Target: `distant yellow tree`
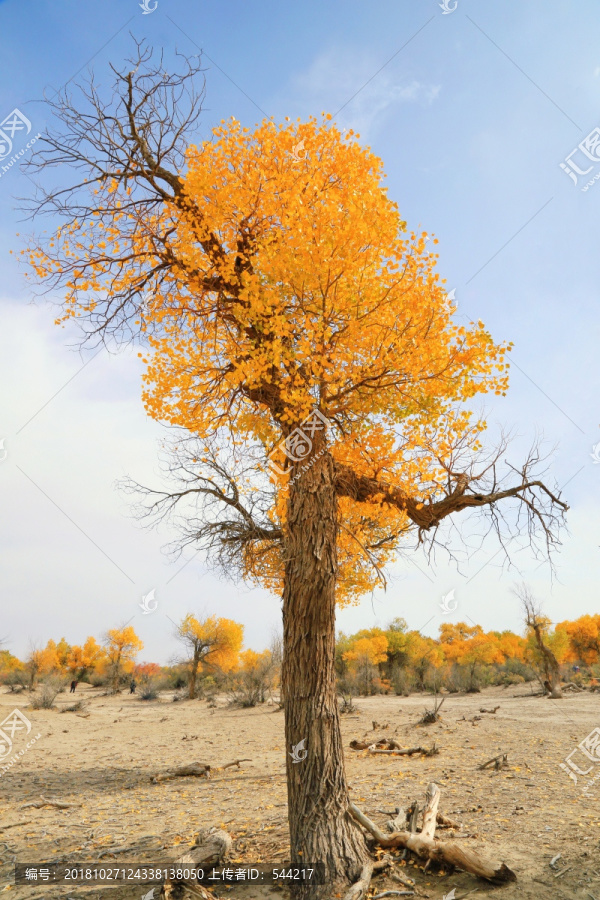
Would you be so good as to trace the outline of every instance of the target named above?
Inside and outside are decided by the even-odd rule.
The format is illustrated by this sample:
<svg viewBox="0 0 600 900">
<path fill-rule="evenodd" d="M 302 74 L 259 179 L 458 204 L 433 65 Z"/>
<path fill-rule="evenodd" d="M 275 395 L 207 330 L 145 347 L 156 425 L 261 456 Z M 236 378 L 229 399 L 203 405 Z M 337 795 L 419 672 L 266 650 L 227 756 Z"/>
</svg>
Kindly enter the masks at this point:
<svg viewBox="0 0 600 900">
<path fill-rule="evenodd" d="M 203 666 L 220 669 L 225 672 L 230 671 L 237 666 L 243 639 L 243 626 L 233 620 L 211 616 L 201 621 L 188 613 L 178 626 L 177 637 L 188 648 L 189 682 L 189 699 L 196 698 L 196 685 L 199 668 Z"/>
<path fill-rule="evenodd" d="M 442 647 L 432 638 L 424 636 L 416 631 L 411 631 L 406 634 L 406 646 L 405 650 L 411 667 L 417 676 L 418 684 L 421 689 L 424 687 L 427 674 L 431 669 L 439 669 L 444 661 L 444 655 Z"/>
<path fill-rule="evenodd" d="M 565 621 L 556 625 L 555 635 L 562 633 L 567 636 L 569 643 L 568 657 L 573 661 L 581 661 L 589 665 L 597 663 L 600 657 L 600 614 L 591 615 L 584 615 L 573 621 Z"/>
<path fill-rule="evenodd" d="M 462 622 L 455 625 L 444 623 L 440 628 L 440 639 L 446 658 L 469 672 L 468 690 L 477 690 L 477 671 L 480 666 L 503 662 L 504 658 L 498 638 L 493 632 L 486 634 L 480 625 L 476 625 L 471 627 Z"/>
<path fill-rule="evenodd" d="M 277 676 L 277 668 L 275 660 L 271 651 L 267 649 L 260 653 L 249 649 L 240 653 L 239 662 L 239 668 L 234 681 L 234 699 L 246 707 L 252 707 L 264 702 L 266 698 L 266 692 L 273 687 Z"/>
<path fill-rule="evenodd" d="M 108 631 L 105 645 L 113 692 L 118 692 L 121 676 L 132 671 L 136 654 L 144 647 L 143 643 L 136 634 L 132 626 L 113 629 Z"/>
<path fill-rule="evenodd" d="M 7 650 L 0 650 L 0 682 L 5 682 L 7 678 L 16 673 L 24 671 L 24 665 L 17 657 L 13 655 Z"/>
<path fill-rule="evenodd" d="M 82 679 L 103 661 L 107 659 L 106 650 L 99 644 L 93 636 L 89 636 L 86 640 L 83 646 L 73 645 L 70 649 L 66 664 L 67 670 L 78 680 Z"/>
<path fill-rule="evenodd" d="M 66 673 L 68 670 L 68 660 L 71 648 L 64 637 L 62 637 L 56 646 L 56 653 L 57 667 L 62 673 Z"/>
<path fill-rule="evenodd" d="M 365 694 L 372 693 L 377 681 L 375 666 L 387 660 L 388 641 L 384 633 L 360 637 L 353 643 L 350 649 L 343 654 L 343 658 L 350 664 L 350 670 L 357 674 L 361 688 L 361 692 Z"/>
</svg>

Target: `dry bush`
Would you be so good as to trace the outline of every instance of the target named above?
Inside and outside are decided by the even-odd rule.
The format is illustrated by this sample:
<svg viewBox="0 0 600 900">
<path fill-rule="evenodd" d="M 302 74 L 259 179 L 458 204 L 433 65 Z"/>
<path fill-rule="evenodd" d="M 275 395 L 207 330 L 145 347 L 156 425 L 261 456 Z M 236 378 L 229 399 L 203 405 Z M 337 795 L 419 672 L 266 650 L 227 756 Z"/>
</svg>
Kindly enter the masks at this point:
<svg viewBox="0 0 600 900">
<path fill-rule="evenodd" d="M 341 701 L 339 710 L 341 715 L 347 714 L 351 714 L 357 712 L 357 708 L 354 704 L 352 695 L 340 692 Z"/>
<path fill-rule="evenodd" d="M 82 712 L 87 711 L 88 707 L 86 700 L 80 700 L 60 710 L 61 713 L 70 712 Z"/>
<path fill-rule="evenodd" d="M 142 701 L 150 701 L 159 699 L 159 692 L 158 687 L 154 682 L 149 681 L 141 686 L 139 692 L 139 699 Z"/>
<path fill-rule="evenodd" d="M 436 697 L 433 709 L 426 709 L 423 716 L 420 721 L 420 724 L 427 725 L 437 723 L 441 718 L 439 711 L 444 702 L 445 697 L 438 701 L 437 695 Z"/>
<path fill-rule="evenodd" d="M 172 702 L 178 702 L 183 701 L 189 699 L 188 693 L 187 689 L 184 690 L 180 689 L 176 690 L 172 698 Z"/>
<path fill-rule="evenodd" d="M 30 703 L 32 709 L 53 709 L 56 697 L 60 691 L 60 686 L 50 681 L 48 681 L 41 684 L 31 698 Z"/>
</svg>

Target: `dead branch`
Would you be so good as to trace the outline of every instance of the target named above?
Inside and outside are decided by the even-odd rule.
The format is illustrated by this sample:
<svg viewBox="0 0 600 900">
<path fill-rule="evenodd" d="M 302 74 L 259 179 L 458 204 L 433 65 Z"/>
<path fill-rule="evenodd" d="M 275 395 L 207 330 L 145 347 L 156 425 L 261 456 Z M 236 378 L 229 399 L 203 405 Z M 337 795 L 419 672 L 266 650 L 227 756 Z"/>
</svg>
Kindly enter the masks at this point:
<svg viewBox="0 0 600 900">
<path fill-rule="evenodd" d="M 231 836 L 226 831 L 214 828 L 203 829 L 199 832 L 193 846 L 187 853 L 176 860 L 174 868 L 196 868 L 203 869 L 218 866 L 228 858 L 233 844 Z M 162 887 L 160 896 L 168 900 L 183 900 L 187 896 L 186 892 L 207 900 L 219 900 L 214 894 L 208 891 L 194 879 L 175 879 L 166 881 Z"/>
<path fill-rule="evenodd" d="M 403 749 L 399 748 L 395 749 L 381 749 L 376 745 L 372 745 L 367 748 L 368 752 L 373 755 L 379 754 L 383 754 L 399 756 L 410 756 L 418 754 L 429 757 L 439 754 L 439 750 L 434 743 L 430 749 L 425 748 L 420 746 L 416 747 Z"/>
<path fill-rule="evenodd" d="M 478 766 L 478 770 L 482 770 L 493 764 L 495 769 L 497 770 L 508 767 L 508 763 L 507 759 L 508 753 L 501 753 L 482 764 Z"/>
<path fill-rule="evenodd" d="M 373 900 L 380 900 L 383 898 L 390 896 L 414 896 L 415 892 L 410 890 L 406 891 L 387 890 L 377 894 L 373 896 Z"/>
<path fill-rule="evenodd" d="M 407 887 L 414 887 L 415 883 L 414 880 L 400 873 L 400 872 L 395 871 L 390 874 L 390 878 L 395 881 Z"/>
<path fill-rule="evenodd" d="M 239 769 L 242 762 L 247 761 L 252 761 L 248 758 L 243 758 L 241 759 L 237 759 L 231 762 L 221 766 L 216 767 L 216 770 L 219 771 L 235 766 Z"/>
<path fill-rule="evenodd" d="M 60 809 L 66 809 L 71 808 L 77 804 L 71 804 L 56 800 L 46 798 L 41 795 L 39 801 L 35 801 L 24 804 L 20 807 L 22 809 L 31 807 L 36 808 L 41 808 L 47 806 L 54 807 Z"/>
<path fill-rule="evenodd" d="M 423 716 L 420 721 L 420 724 L 433 724 L 439 721 L 441 717 L 440 718 L 439 712 L 446 698 L 444 697 L 438 702 L 437 697 L 434 703 L 434 708 L 431 710 L 426 709 Z"/>
<path fill-rule="evenodd" d="M 157 783 L 179 777 L 201 777 L 210 778 L 211 766 L 207 764 L 203 764 L 197 762 L 170 769 L 163 773 L 158 773 L 150 777 L 151 783 Z"/>
<path fill-rule="evenodd" d="M 486 713 L 495 714 L 500 707 L 500 705 L 497 706 L 491 709 L 481 708 L 479 710 L 480 713 Z"/>
<path fill-rule="evenodd" d="M 376 825 L 354 804 L 350 803 L 349 812 L 375 839 L 384 848 L 393 848 L 404 847 L 422 859 L 450 865 L 494 883 L 500 883 L 517 880 L 515 873 L 504 864 L 496 862 L 473 850 L 467 849 L 452 841 L 442 842 L 434 838 L 440 792 L 435 784 L 430 784 L 427 791 L 426 805 L 423 814 L 424 825 L 421 834 L 414 834 L 408 831 L 402 831 L 387 835 Z"/>
<path fill-rule="evenodd" d="M 158 773 L 150 777 L 151 783 L 158 783 L 178 777 L 198 777 L 211 778 L 211 772 L 222 771 L 231 767 L 235 766 L 239 769 L 242 762 L 251 760 L 247 758 L 235 760 L 226 764 L 217 767 L 197 762 L 191 763 L 166 770 L 164 773 Z"/>
<path fill-rule="evenodd" d="M 438 812 L 437 817 L 437 824 L 442 827 L 451 829 L 458 830 L 462 829 L 462 824 L 454 822 L 454 821 Z"/>
</svg>

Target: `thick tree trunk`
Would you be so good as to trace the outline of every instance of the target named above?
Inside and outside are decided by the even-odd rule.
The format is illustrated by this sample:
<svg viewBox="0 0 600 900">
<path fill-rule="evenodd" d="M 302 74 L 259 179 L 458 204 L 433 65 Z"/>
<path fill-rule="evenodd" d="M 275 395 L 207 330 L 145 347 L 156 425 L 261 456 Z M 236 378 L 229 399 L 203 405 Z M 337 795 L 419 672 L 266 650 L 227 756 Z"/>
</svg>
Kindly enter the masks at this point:
<svg viewBox="0 0 600 900">
<path fill-rule="evenodd" d="M 328 884 L 318 890 L 315 886 L 298 888 L 297 896 L 306 900 L 331 896 L 358 879 L 367 859 L 364 838 L 348 813 L 349 805 L 336 692 L 335 659 L 335 610 L 337 507 L 333 484 L 333 467 L 331 457 L 324 452 L 290 487 L 283 600 L 284 650 L 282 684 L 284 698 L 289 819 L 292 864 L 324 862 Z"/>
<path fill-rule="evenodd" d="M 560 668 L 555 656 L 544 642 L 540 626 L 534 624 L 533 627 L 539 650 L 541 654 L 546 678 L 544 685 L 551 699 L 563 699 L 560 683 Z"/>
<path fill-rule="evenodd" d="M 194 700 L 196 697 L 196 691 L 197 675 L 199 663 L 194 654 L 191 664 L 189 682 L 189 699 Z"/>
</svg>

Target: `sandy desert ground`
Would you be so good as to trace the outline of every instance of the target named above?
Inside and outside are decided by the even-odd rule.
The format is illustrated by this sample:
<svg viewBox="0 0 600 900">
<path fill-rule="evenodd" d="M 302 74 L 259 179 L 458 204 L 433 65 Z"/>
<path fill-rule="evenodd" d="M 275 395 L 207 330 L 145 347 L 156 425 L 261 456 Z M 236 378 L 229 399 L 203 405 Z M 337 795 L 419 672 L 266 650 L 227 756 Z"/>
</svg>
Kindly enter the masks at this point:
<svg viewBox="0 0 600 900">
<path fill-rule="evenodd" d="M 13 884 L 13 862 L 98 861 L 114 864 L 126 857 L 110 850 L 132 847 L 126 858 L 148 863 L 182 855 L 200 828 L 216 824 L 234 836 L 234 862 L 285 862 L 287 841 L 283 713 L 269 705 L 247 710 L 231 708 L 223 696 L 215 710 L 204 701 L 172 702 L 172 694 L 164 693 L 158 701 L 144 702 L 134 695 L 104 696 L 101 690 L 79 684 L 76 699 L 87 700 L 89 716 L 59 711 L 74 701 L 69 694 L 59 694 L 56 710 L 30 710 L 28 694 L 0 693 L 0 718 L 19 708 L 32 722 L 30 737 L 40 733 L 41 737 L 0 780 L 0 892 L 17 900 L 39 900 L 50 897 L 141 898 L 148 892 L 143 885 L 80 887 Z M 416 880 L 417 896 L 438 899 L 455 888 L 457 900 L 465 895 L 502 900 L 600 898 L 600 778 L 588 797 L 582 794 L 585 778 L 574 784 L 560 767 L 561 760 L 600 723 L 600 694 L 580 693 L 555 702 L 532 696 L 529 685 L 489 689 L 477 695 L 450 695 L 445 699 L 440 723 L 426 727 L 417 724 L 430 696 L 358 698 L 356 717 L 343 716 L 342 725 L 351 798 L 383 828 L 387 811 L 424 795 L 427 784 L 434 780 L 442 790 L 440 811 L 463 824 L 461 840 L 506 862 L 519 876 L 516 884 L 494 887 L 463 873 L 423 872 L 411 863 L 403 870 Z M 404 746 L 436 743 L 441 753 L 431 758 L 370 756 L 350 750 L 349 741 L 365 736 L 393 736 Z M 215 773 L 211 779 L 186 778 L 151 784 L 150 776 L 173 765 L 196 761 L 218 766 L 240 757 L 250 757 L 242 766 Z M 237 885 L 215 891 L 219 896 L 252 900 L 288 896 L 287 890 Z M 509 767 L 500 771 L 479 770 L 477 766 L 501 751 L 508 753 Z M 42 796 L 70 804 L 68 809 L 24 807 Z M 382 874 L 373 881 L 374 893 L 401 888 Z M 478 711 L 500 705 L 495 715 Z M 27 739 L 16 735 L 14 750 Z M 389 727 L 373 729 L 373 720 Z M 588 777 L 600 773 L 599 763 Z"/>
</svg>

